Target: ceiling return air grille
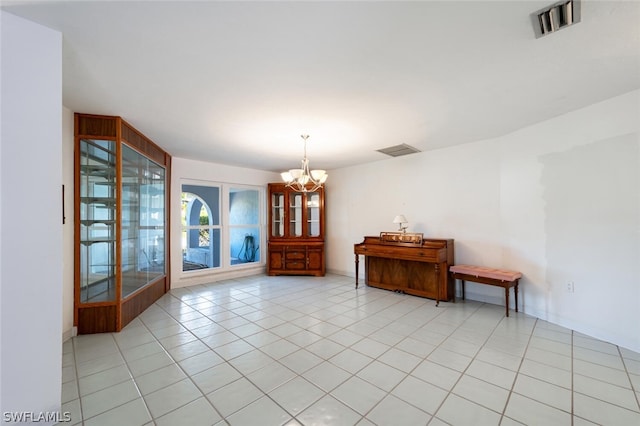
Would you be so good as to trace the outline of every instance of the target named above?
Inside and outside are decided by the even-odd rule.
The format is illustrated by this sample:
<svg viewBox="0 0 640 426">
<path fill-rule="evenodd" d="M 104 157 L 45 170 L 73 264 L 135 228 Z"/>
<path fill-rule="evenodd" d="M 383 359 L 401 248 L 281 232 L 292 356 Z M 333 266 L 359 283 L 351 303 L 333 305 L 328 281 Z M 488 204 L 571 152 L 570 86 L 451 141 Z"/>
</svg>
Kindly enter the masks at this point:
<svg viewBox="0 0 640 426">
<path fill-rule="evenodd" d="M 409 145 L 405 144 L 401 144 L 377 150 L 377 151 L 382 153 L 393 157 L 397 157 L 415 153 L 420 152 L 421 151 Z"/>
<path fill-rule="evenodd" d="M 565 0 L 532 14 L 533 25 L 536 38 L 539 38 L 580 22 L 580 0 Z"/>
</svg>

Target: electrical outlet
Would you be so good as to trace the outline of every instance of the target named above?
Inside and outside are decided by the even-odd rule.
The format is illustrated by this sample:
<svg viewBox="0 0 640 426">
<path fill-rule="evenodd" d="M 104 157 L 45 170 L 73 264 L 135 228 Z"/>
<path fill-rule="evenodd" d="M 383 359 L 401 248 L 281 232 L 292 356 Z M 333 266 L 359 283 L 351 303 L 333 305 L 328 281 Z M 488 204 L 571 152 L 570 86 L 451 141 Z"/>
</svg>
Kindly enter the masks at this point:
<svg viewBox="0 0 640 426">
<path fill-rule="evenodd" d="M 572 293 L 574 293 L 575 289 L 575 286 L 573 281 L 568 281 L 567 284 L 567 292 Z"/>
</svg>

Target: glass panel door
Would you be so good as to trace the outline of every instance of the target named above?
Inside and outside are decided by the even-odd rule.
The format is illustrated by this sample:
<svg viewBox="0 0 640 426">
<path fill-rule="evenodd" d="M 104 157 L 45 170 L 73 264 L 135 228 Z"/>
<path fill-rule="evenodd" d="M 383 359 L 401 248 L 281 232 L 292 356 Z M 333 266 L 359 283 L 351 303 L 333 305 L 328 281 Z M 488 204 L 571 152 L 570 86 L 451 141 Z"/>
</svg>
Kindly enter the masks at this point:
<svg viewBox="0 0 640 426">
<path fill-rule="evenodd" d="M 80 208 L 79 212 L 80 232 L 80 303 L 86 303 L 110 301 L 115 300 L 116 273 L 115 268 L 115 250 L 116 234 L 115 230 L 116 204 L 116 166 L 115 141 L 82 139 L 79 144 L 80 158 L 79 172 L 80 176 Z"/>
<path fill-rule="evenodd" d="M 284 237 L 285 231 L 285 208 L 284 193 L 280 192 L 273 192 L 272 195 L 271 205 L 272 210 L 271 214 L 272 222 L 271 227 L 272 231 L 272 237 Z"/>
<path fill-rule="evenodd" d="M 320 194 L 316 192 L 308 192 L 307 195 L 307 232 L 309 237 L 316 237 L 320 236 Z"/>
<path fill-rule="evenodd" d="M 121 222 L 122 296 L 124 298 L 165 273 L 165 210 L 165 173 L 164 168 L 148 159 L 141 154 L 122 143 L 122 187 Z"/>
<path fill-rule="evenodd" d="M 291 192 L 289 196 L 289 237 L 300 237 L 303 235 L 302 230 L 303 220 L 302 216 L 303 202 L 303 194 L 298 192 Z"/>
</svg>

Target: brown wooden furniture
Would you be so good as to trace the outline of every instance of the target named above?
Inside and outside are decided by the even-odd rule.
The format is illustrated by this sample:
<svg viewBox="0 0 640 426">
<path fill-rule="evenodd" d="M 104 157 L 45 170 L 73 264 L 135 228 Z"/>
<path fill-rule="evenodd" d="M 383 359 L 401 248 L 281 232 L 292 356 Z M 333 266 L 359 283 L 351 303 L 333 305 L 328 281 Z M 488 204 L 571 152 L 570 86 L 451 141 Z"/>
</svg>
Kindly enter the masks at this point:
<svg viewBox="0 0 640 426">
<path fill-rule="evenodd" d="M 490 268 L 472 265 L 456 265 L 450 267 L 453 278 L 461 280 L 462 294 L 463 301 L 465 297 L 465 281 L 469 281 L 502 287 L 505 289 L 505 306 L 506 316 L 509 317 L 509 288 L 514 287 L 515 307 L 515 311 L 518 312 L 518 290 L 519 280 L 522 276 L 521 272 L 501 269 Z"/>
<path fill-rule="evenodd" d="M 268 185 L 269 210 L 268 215 L 268 247 L 267 270 L 268 275 L 302 275 L 325 276 L 325 269 L 324 238 L 325 228 L 325 195 L 323 187 L 315 191 L 300 192 L 290 189 L 283 183 L 273 183 Z"/>
<path fill-rule="evenodd" d="M 420 243 L 409 241 L 387 239 L 382 233 L 381 236 L 365 236 L 362 243 L 354 245 L 356 278 L 356 289 L 358 285 L 359 255 L 365 256 L 365 283 L 370 286 L 435 299 L 438 306 L 440 300 L 454 300 L 454 281 L 448 272 L 449 267 L 454 261 L 454 239 L 422 239 Z"/>
<path fill-rule="evenodd" d="M 75 203 L 74 208 L 75 224 L 74 321 L 79 334 L 119 331 L 166 292 L 169 288 L 169 191 L 171 156 L 119 117 L 82 114 L 75 114 Z"/>
</svg>

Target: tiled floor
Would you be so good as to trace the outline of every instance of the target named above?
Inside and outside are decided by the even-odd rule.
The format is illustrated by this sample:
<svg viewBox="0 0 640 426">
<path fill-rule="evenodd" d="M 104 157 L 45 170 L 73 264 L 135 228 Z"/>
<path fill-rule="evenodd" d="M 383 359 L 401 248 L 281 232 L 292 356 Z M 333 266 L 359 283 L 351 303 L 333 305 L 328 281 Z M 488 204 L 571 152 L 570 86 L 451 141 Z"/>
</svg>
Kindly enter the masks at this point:
<svg viewBox="0 0 640 426">
<path fill-rule="evenodd" d="M 170 291 L 120 333 L 80 336 L 64 343 L 63 365 L 63 411 L 71 412 L 72 424 L 99 425 L 329 425 L 577 425 L 640 425 L 640 354 L 516 312 L 505 318 L 503 307 L 475 302 L 436 304 L 431 300 L 365 287 L 354 291 L 352 278 L 330 275 L 323 278 L 258 276 Z"/>
</svg>

